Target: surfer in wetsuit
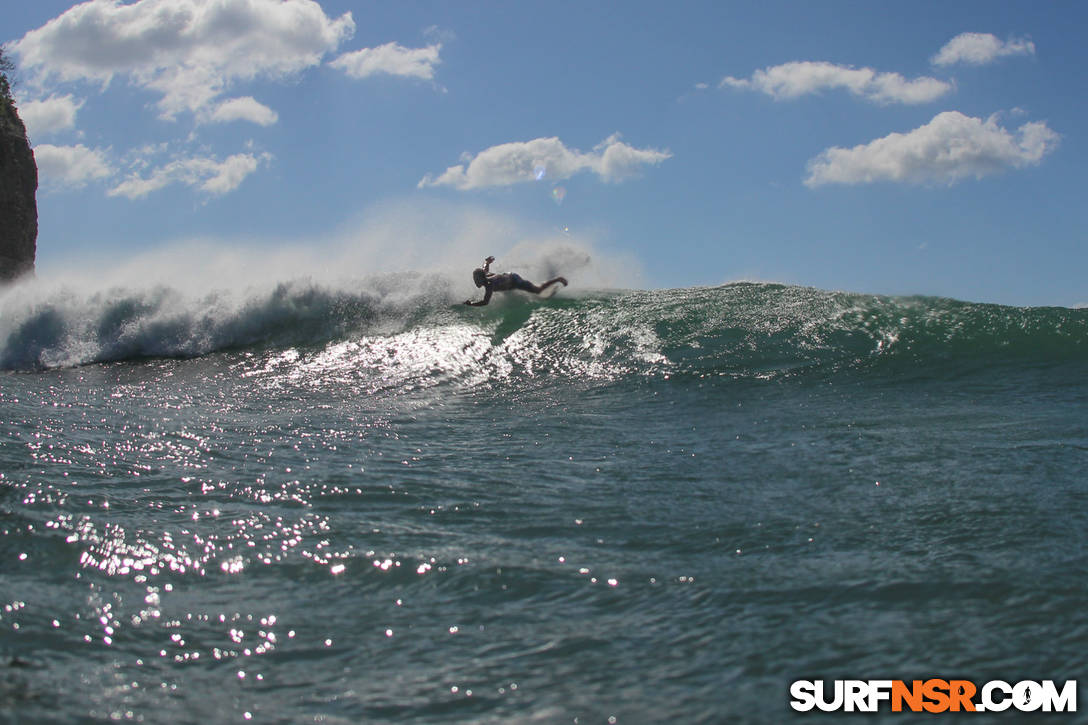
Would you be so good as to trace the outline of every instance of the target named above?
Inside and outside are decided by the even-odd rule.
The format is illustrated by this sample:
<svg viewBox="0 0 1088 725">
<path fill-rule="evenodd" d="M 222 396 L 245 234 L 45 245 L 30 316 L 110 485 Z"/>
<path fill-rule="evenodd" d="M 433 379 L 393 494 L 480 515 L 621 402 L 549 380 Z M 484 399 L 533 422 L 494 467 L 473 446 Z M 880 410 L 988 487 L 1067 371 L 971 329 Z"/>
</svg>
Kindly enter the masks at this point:
<svg viewBox="0 0 1088 725">
<path fill-rule="evenodd" d="M 488 268 L 494 260 L 494 256 L 490 256 L 485 259 L 484 268 L 478 268 L 473 271 L 473 279 L 476 287 L 485 287 L 484 296 L 482 300 L 474 302 L 467 299 L 464 304 L 472 306 L 483 306 L 489 303 L 493 291 L 503 291 L 520 290 L 537 294 L 557 283 L 567 286 L 568 282 L 564 277 L 557 277 L 547 281 L 538 286 L 514 273 L 491 273 Z"/>
</svg>

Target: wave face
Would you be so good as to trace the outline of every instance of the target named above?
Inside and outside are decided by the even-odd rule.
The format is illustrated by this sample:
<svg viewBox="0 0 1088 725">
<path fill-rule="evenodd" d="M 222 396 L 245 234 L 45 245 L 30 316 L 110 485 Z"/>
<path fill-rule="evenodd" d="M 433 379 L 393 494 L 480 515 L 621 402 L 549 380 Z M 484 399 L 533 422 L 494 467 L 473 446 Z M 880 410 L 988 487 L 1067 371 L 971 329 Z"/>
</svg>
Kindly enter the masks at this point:
<svg viewBox="0 0 1088 725">
<path fill-rule="evenodd" d="M 573 297 L 571 291 L 547 301 L 511 294 L 485 308 L 463 307 L 450 281 L 436 276 L 402 275 L 367 280 L 354 287 L 293 280 L 263 289 L 192 294 L 166 287 L 81 293 L 68 289 L 20 288 L 0 300 L 0 369 L 33 370 L 162 357 L 188 358 L 241 348 L 283 349 L 348 345 L 355 364 L 391 366 L 406 362 L 439 378 L 474 376 L 535 376 L 545 373 L 609 379 L 650 376 L 772 378 L 865 369 L 949 374 L 996 365 L 1030 365 L 1088 360 L 1088 310 L 1059 308 L 1019 308 L 927 297 L 888 297 L 834 292 L 774 284 L 738 283 L 712 288 L 608 292 Z"/>
</svg>

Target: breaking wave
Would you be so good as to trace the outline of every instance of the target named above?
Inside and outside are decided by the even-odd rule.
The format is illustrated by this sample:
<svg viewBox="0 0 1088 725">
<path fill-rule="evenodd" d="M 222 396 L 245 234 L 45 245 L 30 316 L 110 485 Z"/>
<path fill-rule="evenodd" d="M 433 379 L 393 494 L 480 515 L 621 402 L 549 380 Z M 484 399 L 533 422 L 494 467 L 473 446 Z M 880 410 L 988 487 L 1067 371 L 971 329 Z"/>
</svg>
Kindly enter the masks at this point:
<svg viewBox="0 0 1088 725">
<path fill-rule="evenodd" d="M 832 292 L 776 284 L 738 283 L 718 287 L 651 291 L 565 292 L 548 301 L 510 294 L 482 309 L 460 306 L 463 290 L 441 275 L 400 275 L 366 279 L 355 285 L 329 285 L 301 279 L 260 288 L 193 293 L 166 286 L 84 292 L 33 284 L 9 290 L 0 300 L 0 369 L 33 370 L 152 358 L 191 358 L 228 350 L 387 344 L 409 334 L 428 350 L 439 368 L 443 347 L 433 341 L 446 335 L 470 336 L 509 369 L 530 367 L 532 372 L 596 371 L 605 376 L 644 375 L 779 377 L 814 370 L 864 369 L 892 363 L 900 372 L 920 367 L 930 370 L 1088 359 L 1088 309 L 1020 308 L 927 297 L 889 297 Z"/>
</svg>

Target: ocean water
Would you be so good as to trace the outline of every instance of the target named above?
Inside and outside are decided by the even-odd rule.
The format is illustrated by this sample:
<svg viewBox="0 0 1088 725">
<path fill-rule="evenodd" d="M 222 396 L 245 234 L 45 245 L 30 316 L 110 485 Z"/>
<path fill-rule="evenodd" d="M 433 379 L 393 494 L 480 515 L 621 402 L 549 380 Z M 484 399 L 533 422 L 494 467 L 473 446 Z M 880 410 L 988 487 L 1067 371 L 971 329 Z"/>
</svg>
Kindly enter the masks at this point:
<svg viewBox="0 0 1088 725">
<path fill-rule="evenodd" d="M 138 722 L 159 723 L 758 723 L 808 719 L 790 709 L 789 684 L 796 679 L 1084 679 L 1088 655 L 1088 310 L 1005 307 L 934 298 L 880 297 L 760 283 L 659 291 L 564 292 L 548 302 L 510 295 L 486 308 L 467 308 L 443 281 L 388 278 L 359 291 L 301 280 L 239 293 L 186 294 L 170 288 L 9 292 L 0 307 L 0 721 L 24 723 Z M 911 715 L 885 713 L 856 719 L 911 723 Z M 971 721 L 1022 722 L 1015 711 Z"/>
</svg>

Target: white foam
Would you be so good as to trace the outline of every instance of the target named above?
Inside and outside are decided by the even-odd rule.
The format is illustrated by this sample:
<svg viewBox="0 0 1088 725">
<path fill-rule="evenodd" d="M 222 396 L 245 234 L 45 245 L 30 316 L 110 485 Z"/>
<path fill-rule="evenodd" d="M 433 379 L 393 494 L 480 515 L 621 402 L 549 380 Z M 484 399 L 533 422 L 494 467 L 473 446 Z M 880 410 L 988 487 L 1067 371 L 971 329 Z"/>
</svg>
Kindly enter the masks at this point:
<svg viewBox="0 0 1088 725">
<path fill-rule="evenodd" d="M 0 368 L 55 367 L 141 356 L 196 356 L 227 347 L 253 344 L 273 339 L 284 330 L 297 336 L 326 340 L 346 332 L 356 320 L 392 333 L 403 329 L 403 319 L 421 306 L 436 308 L 464 300 L 477 292 L 471 281 L 471 271 L 489 253 L 499 258 L 495 267 L 539 281 L 562 274 L 580 288 L 614 286 L 638 275 L 634 266 L 626 261 L 604 262 L 589 240 L 535 232 L 497 213 L 441 205 L 393 204 L 371 210 L 364 220 L 315 241 L 185 239 L 121 260 L 79 260 L 62 269 L 42 269 L 40 277 L 0 291 Z"/>
</svg>

